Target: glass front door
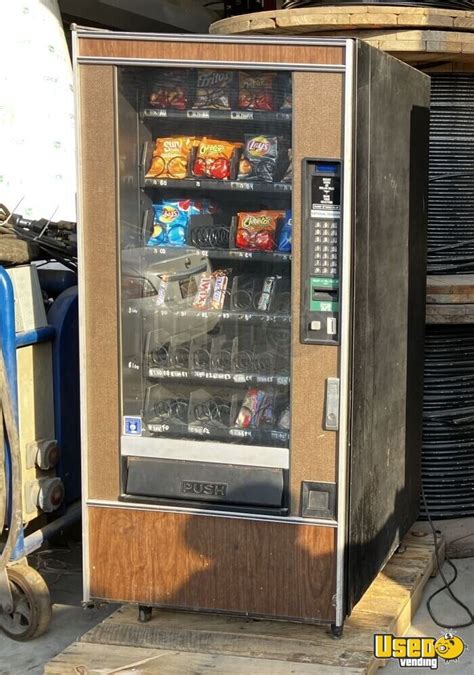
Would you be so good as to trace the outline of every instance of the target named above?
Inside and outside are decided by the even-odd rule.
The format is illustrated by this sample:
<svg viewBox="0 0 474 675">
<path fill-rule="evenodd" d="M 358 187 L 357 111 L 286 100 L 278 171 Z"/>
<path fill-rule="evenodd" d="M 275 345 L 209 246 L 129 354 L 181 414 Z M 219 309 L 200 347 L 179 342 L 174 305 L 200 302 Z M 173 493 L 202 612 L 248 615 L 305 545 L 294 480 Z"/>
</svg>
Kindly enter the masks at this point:
<svg viewBox="0 0 474 675">
<path fill-rule="evenodd" d="M 283 475 L 287 472 L 290 434 L 290 370 L 291 250 L 292 234 L 291 189 L 292 183 L 291 138 L 292 121 L 291 76 L 289 72 L 125 67 L 118 70 L 119 109 L 118 120 L 119 151 L 122 384 L 122 455 L 164 460 L 167 467 L 174 461 L 247 467 L 277 469 Z"/>
</svg>

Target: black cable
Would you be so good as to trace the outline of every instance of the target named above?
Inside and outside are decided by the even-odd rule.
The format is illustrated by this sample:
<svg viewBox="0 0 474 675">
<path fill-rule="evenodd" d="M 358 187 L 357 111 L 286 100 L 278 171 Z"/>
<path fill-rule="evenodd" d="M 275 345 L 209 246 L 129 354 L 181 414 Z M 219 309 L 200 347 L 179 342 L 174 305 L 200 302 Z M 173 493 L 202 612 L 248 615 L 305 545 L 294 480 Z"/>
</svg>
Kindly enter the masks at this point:
<svg viewBox="0 0 474 675">
<path fill-rule="evenodd" d="M 453 578 L 448 582 L 440 564 L 439 551 L 439 544 L 436 530 L 432 521 L 427 505 L 424 489 L 422 484 L 421 489 L 422 497 L 427 518 L 433 533 L 434 541 L 435 555 L 438 571 L 444 583 L 442 587 L 433 592 L 428 598 L 426 603 L 427 609 L 432 620 L 439 626 L 443 628 L 454 629 L 468 627 L 474 624 L 474 615 L 467 605 L 462 602 L 454 593 L 451 588 L 452 584 L 456 581 L 458 574 L 457 568 L 445 552 L 445 562 L 451 566 L 454 572 Z M 469 618 L 468 622 L 457 624 L 446 624 L 436 619 L 432 609 L 432 599 L 445 590 L 447 590 L 453 601 L 465 610 Z"/>
</svg>

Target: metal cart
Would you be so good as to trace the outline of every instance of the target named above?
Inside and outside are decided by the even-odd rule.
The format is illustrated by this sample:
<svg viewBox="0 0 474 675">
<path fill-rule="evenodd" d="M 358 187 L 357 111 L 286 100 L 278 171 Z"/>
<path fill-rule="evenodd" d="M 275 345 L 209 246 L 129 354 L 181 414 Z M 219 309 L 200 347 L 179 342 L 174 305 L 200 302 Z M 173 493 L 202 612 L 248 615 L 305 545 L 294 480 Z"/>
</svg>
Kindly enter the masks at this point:
<svg viewBox="0 0 474 675">
<path fill-rule="evenodd" d="M 29 527 L 26 534 L 22 516 L 22 487 L 19 439 L 17 348 L 52 340 L 55 423 L 55 431 L 59 441 L 67 442 L 67 431 L 62 423 L 64 415 L 61 409 L 61 391 L 65 376 L 65 369 L 60 366 L 65 353 L 64 337 L 69 338 L 68 332 L 77 322 L 77 288 L 70 288 L 62 292 L 52 306 L 48 315 L 49 325 L 43 328 L 17 333 L 15 329 L 15 316 L 14 293 L 12 282 L 4 267 L 0 267 L 0 422 L 0 466 L 0 532 L 8 532 L 0 556 L 0 627 L 12 639 L 24 641 L 37 637 L 47 630 L 51 617 L 51 603 L 48 588 L 42 576 L 27 563 L 27 556 L 39 548 L 44 541 L 80 518 L 80 501 L 70 503 L 55 520 L 42 527 Z M 79 447 L 70 448 L 64 453 L 57 469 L 59 475 L 73 476 L 69 481 L 69 496 L 76 501 L 79 497 Z"/>
</svg>

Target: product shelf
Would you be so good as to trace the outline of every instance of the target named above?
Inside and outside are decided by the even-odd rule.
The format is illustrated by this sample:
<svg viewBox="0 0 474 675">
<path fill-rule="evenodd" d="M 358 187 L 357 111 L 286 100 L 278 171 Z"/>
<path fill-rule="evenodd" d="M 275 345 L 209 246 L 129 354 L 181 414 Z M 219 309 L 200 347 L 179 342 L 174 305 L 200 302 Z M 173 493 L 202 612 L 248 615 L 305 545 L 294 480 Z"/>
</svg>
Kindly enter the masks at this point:
<svg viewBox="0 0 474 675">
<path fill-rule="evenodd" d="M 185 190 L 196 190 L 227 191 L 251 193 L 266 193 L 291 194 L 292 187 L 291 183 L 277 182 L 273 183 L 208 179 L 199 179 L 187 178 L 183 179 L 161 178 L 144 178 L 141 188 L 169 188 Z"/>
<path fill-rule="evenodd" d="M 232 427 L 228 427 L 218 428 L 212 425 L 176 424 L 170 422 L 164 423 L 151 420 L 146 422 L 146 428 L 151 435 L 164 435 L 168 437 L 203 437 L 209 440 L 224 441 L 257 445 L 267 445 L 271 447 L 288 447 L 289 439 L 289 432 L 285 430 L 273 429 L 256 429 Z"/>
<path fill-rule="evenodd" d="M 226 110 L 196 109 L 178 110 L 147 108 L 143 110 L 142 118 L 147 119 L 166 119 L 179 120 L 190 119 L 238 122 L 247 121 L 270 122 L 280 122 L 291 123 L 292 117 L 291 112 L 281 111 Z"/>
<path fill-rule="evenodd" d="M 187 317 L 191 318 L 212 319 L 223 321 L 252 322 L 287 324 L 291 322 L 291 315 L 284 313 L 275 314 L 262 312 L 248 312 L 225 310 L 214 311 L 216 310 L 203 311 L 192 309 L 169 309 L 159 308 L 154 311 L 159 316 L 170 316 L 172 315 L 183 318 Z"/>
<path fill-rule="evenodd" d="M 156 246 L 148 248 L 153 248 L 155 254 L 166 257 L 172 254 L 178 255 L 182 254 L 187 255 L 199 255 L 205 257 L 220 259 L 224 259 L 251 260 L 257 262 L 277 262 L 286 263 L 291 261 L 291 253 L 280 252 L 276 251 L 249 251 L 241 249 L 220 249 L 214 248 L 204 249 L 200 249 L 192 247 L 169 247 L 160 247 Z"/>
<path fill-rule="evenodd" d="M 150 379 L 169 380 L 175 380 L 189 382 L 197 382 L 209 384 L 242 385 L 263 385 L 288 386 L 291 378 L 287 375 L 275 375 L 237 372 L 218 372 L 212 371 L 175 369 L 155 367 L 148 368 L 148 376 Z"/>
</svg>

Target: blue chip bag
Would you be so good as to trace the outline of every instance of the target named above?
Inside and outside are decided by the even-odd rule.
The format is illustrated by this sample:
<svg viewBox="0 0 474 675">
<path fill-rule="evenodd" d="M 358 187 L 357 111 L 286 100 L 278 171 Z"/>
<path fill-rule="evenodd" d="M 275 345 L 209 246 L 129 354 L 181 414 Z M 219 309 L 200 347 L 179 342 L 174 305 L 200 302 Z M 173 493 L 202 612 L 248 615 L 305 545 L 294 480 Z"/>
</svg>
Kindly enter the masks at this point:
<svg viewBox="0 0 474 675">
<path fill-rule="evenodd" d="M 218 210 L 212 202 L 206 199 L 195 201 L 188 199 L 182 199 L 180 200 L 163 200 L 161 203 L 153 205 L 154 212 L 153 231 L 150 238 L 147 243 L 147 246 L 170 246 L 181 247 L 186 245 L 189 220 L 192 215 L 209 214 L 215 213 Z"/>
<path fill-rule="evenodd" d="M 285 215 L 284 222 L 279 234 L 277 250 L 281 252 L 291 252 L 292 240 L 292 214 L 291 210 L 286 210 Z"/>
<path fill-rule="evenodd" d="M 192 200 L 164 200 L 159 204 L 153 204 L 154 213 L 153 232 L 146 246 L 185 246 L 187 230 L 190 216 L 200 212 L 193 204 Z"/>
</svg>

